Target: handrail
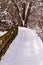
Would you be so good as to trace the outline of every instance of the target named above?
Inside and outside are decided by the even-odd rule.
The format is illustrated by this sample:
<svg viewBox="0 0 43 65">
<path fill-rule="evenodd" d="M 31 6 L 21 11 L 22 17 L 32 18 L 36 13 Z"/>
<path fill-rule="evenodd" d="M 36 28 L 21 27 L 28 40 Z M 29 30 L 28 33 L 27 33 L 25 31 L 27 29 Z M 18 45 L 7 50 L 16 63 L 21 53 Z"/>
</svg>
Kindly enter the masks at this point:
<svg viewBox="0 0 43 65">
<path fill-rule="evenodd" d="M 3 55 L 3 53 L 4 55 L 12 41 L 14 40 L 18 32 L 18 25 L 16 25 L 12 27 L 7 33 L 0 37 L 0 42 L 2 39 L 2 45 L 0 45 L 0 60 L 1 58 Z M 4 40 L 3 41 L 3 39 L 4 39 Z"/>
</svg>

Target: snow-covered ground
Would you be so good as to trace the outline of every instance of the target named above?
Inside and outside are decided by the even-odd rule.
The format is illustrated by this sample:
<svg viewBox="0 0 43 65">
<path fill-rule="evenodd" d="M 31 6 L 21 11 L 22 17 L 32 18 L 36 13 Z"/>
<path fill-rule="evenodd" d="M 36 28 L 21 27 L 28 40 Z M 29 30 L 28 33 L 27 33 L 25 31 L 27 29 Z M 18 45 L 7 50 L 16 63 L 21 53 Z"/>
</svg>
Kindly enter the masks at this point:
<svg viewBox="0 0 43 65">
<path fill-rule="evenodd" d="M 40 38 L 39 36 L 38 38 L 38 34 L 37 36 L 36 31 L 31 30 L 31 29 L 19 27 L 18 34 L 17 36 L 10 46 L 6 53 L 2 58 L 0 62 L 0 65 L 43 65 L 43 43 Z"/>
<path fill-rule="evenodd" d="M 7 31 L 2 32 L 1 30 L 0 32 L 0 36 L 4 35 Z"/>
</svg>

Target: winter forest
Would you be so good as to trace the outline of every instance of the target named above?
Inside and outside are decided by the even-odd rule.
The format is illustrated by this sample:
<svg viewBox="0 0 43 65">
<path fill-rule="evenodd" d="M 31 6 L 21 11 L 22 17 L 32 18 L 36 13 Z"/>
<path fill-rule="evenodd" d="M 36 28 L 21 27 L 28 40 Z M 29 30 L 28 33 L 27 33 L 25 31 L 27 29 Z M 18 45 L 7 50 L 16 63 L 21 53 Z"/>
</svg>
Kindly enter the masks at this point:
<svg viewBox="0 0 43 65">
<path fill-rule="evenodd" d="M 0 58 L 1 62 L 0 60 L 0 65 L 7 65 L 8 62 L 8 65 L 43 65 L 43 0 L 0 0 Z"/>
<path fill-rule="evenodd" d="M 17 23 L 18 25 L 20 25 L 20 26 L 24 26 L 29 28 L 34 29 L 37 31 L 38 34 L 41 38 L 43 40 L 43 0 L 36 0 L 36 1 L 35 0 L 0 0 L 0 30 L 6 30 L 10 28 L 14 24 Z M 3 24 L 1 24 L 2 22 L 4 22 Z M 4 27 L 4 25 L 7 25 Z M 3 25 L 3 24 L 5 24 Z"/>
</svg>

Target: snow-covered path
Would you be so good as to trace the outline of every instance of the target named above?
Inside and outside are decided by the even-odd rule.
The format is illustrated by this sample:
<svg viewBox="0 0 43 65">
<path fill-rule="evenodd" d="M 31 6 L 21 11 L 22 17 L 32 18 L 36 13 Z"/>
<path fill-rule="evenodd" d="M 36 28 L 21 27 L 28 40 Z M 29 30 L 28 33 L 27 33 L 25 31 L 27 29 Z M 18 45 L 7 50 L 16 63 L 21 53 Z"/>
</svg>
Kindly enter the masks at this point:
<svg viewBox="0 0 43 65">
<path fill-rule="evenodd" d="M 43 65 L 43 44 L 41 40 L 38 36 L 35 31 L 28 29 L 20 27 L 19 28 L 18 35 L 17 36 L 10 46 L 5 55 L 3 56 L 1 62 L 0 60 L 0 65 Z"/>
</svg>

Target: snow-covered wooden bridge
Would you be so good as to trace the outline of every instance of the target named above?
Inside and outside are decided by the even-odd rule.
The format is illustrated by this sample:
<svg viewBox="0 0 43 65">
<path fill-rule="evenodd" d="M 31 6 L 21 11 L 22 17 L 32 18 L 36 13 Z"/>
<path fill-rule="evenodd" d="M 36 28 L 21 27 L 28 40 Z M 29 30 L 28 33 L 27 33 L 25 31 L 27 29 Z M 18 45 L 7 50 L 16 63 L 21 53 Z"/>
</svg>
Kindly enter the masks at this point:
<svg viewBox="0 0 43 65">
<path fill-rule="evenodd" d="M 2 58 L 0 62 L 0 65 L 43 65 L 43 43 L 39 36 L 37 35 L 36 31 L 34 31 L 30 29 L 22 27 L 17 28 L 19 29 L 18 32 L 18 34 L 14 41 L 12 42 L 9 48 L 6 53 Z"/>
<path fill-rule="evenodd" d="M 5 54 L 5 53 L 7 50 L 9 46 L 16 36 L 18 32 L 18 26 L 16 25 L 14 26 L 5 34 L 0 37 L 0 60 L 3 54 Z"/>
</svg>

